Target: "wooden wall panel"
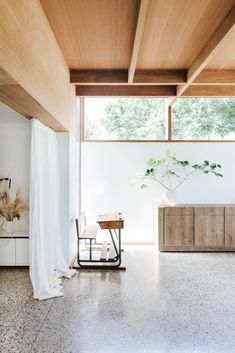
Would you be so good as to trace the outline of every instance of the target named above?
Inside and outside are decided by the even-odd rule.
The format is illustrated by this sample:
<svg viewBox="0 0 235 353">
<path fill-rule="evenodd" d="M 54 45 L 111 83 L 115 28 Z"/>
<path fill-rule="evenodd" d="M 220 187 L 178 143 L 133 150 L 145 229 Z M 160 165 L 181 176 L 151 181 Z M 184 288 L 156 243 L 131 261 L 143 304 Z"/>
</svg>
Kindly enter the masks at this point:
<svg viewBox="0 0 235 353">
<path fill-rule="evenodd" d="M 195 207 L 195 245 L 224 245 L 224 207 Z"/>
</svg>

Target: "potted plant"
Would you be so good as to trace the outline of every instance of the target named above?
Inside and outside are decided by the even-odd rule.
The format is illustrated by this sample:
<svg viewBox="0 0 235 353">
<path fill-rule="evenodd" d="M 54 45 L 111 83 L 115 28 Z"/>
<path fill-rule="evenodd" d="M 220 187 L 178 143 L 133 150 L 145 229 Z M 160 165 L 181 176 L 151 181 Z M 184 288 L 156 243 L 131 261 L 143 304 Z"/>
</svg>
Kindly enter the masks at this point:
<svg viewBox="0 0 235 353">
<path fill-rule="evenodd" d="M 221 168 L 221 165 L 216 163 L 210 163 L 207 159 L 201 164 L 193 164 L 186 160 L 179 160 L 176 158 L 176 154 L 171 152 L 172 151 L 167 151 L 163 159 L 154 159 L 152 158 L 147 161 L 147 169 L 140 175 L 139 180 L 142 188 L 147 188 L 149 181 L 154 181 L 160 184 L 166 191 L 163 196 L 165 201 L 168 206 L 175 206 L 177 203 L 177 197 L 176 190 L 192 175 L 196 173 L 213 174 L 218 177 L 223 177 L 223 175 L 217 171 Z"/>
<path fill-rule="evenodd" d="M 28 210 L 28 202 L 23 198 L 21 193 L 20 188 L 19 188 L 16 193 L 14 198 L 11 198 L 10 194 L 9 189 L 3 190 L 5 191 L 0 192 L 0 218 L 3 218 L 6 225 L 6 232 L 8 233 L 12 233 L 13 231 L 13 223 L 14 219 L 20 219 L 22 213 Z"/>
</svg>

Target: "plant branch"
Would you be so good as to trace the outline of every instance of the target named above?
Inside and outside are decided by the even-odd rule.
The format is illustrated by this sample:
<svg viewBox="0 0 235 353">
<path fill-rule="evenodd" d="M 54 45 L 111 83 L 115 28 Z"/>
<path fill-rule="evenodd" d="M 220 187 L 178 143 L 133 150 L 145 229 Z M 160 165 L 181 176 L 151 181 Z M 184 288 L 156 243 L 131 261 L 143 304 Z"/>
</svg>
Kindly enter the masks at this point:
<svg viewBox="0 0 235 353">
<path fill-rule="evenodd" d="M 199 170 L 195 170 L 191 171 L 191 172 L 186 174 L 186 175 L 180 182 L 173 190 L 174 191 L 185 181 L 188 177 L 198 171 Z"/>
<path fill-rule="evenodd" d="M 154 180 L 156 181 L 166 189 L 167 189 L 167 191 L 171 190 L 166 186 L 159 180 L 157 178 L 153 177 Z"/>
</svg>

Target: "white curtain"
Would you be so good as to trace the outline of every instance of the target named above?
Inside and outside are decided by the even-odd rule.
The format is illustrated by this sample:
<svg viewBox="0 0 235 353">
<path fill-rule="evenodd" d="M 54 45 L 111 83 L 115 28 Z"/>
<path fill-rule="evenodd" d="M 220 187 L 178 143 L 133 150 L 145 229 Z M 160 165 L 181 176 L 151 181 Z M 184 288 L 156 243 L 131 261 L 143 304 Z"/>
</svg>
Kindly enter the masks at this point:
<svg viewBox="0 0 235 353">
<path fill-rule="evenodd" d="M 60 221 L 60 199 L 59 163 L 56 133 L 35 119 L 32 119 L 31 152 L 30 179 L 30 275 L 34 292 L 34 298 L 41 300 L 63 295 L 61 281 L 62 276 L 70 278 L 73 273 L 70 270 L 64 259 L 62 252 L 62 243 Z"/>
</svg>

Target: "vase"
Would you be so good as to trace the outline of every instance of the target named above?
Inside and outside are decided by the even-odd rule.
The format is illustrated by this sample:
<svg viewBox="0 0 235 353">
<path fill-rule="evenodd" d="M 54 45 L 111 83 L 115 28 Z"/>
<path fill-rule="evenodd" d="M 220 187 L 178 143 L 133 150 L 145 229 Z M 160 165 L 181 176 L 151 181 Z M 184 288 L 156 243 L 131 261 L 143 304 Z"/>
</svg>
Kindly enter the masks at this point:
<svg viewBox="0 0 235 353">
<path fill-rule="evenodd" d="M 13 233 L 13 229 L 14 225 L 13 221 L 7 221 L 6 224 L 6 233 L 8 234 L 12 234 Z"/>
<path fill-rule="evenodd" d="M 174 191 L 170 190 L 166 192 L 163 196 L 164 202 L 165 200 L 165 205 L 168 206 L 176 206 L 178 203 L 177 197 L 177 193 Z"/>
<path fill-rule="evenodd" d="M 20 232 L 19 231 L 19 223 L 20 223 L 18 219 L 16 218 L 14 218 L 13 223 L 13 229 L 14 233 Z"/>
</svg>

